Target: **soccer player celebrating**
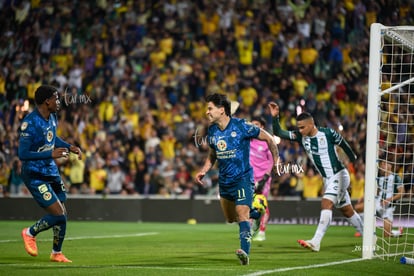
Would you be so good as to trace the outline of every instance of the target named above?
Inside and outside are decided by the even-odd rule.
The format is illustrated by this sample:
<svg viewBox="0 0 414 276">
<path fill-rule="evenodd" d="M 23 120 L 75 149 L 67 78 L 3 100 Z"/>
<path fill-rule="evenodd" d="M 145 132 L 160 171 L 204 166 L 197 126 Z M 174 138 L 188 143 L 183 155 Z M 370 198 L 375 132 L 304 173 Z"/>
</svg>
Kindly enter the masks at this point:
<svg viewBox="0 0 414 276">
<path fill-rule="evenodd" d="M 343 137 L 333 129 L 329 128 L 316 127 L 312 115 L 306 112 L 299 114 L 296 119 L 298 130 L 292 131 L 281 130 L 279 119 L 279 107 L 276 103 L 272 102 L 268 104 L 273 120 L 273 133 L 281 138 L 299 142 L 305 150 L 309 158 L 323 178 L 324 186 L 324 194 L 322 198 L 320 220 L 314 236 L 311 240 L 297 240 L 300 245 L 313 251 L 319 251 L 321 242 L 331 222 L 333 207 L 339 208 L 342 213 L 358 232 L 362 233 L 363 225 L 361 218 L 353 209 L 348 191 L 350 183 L 350 178 L 349 173 L 342 163 L 338 158 L 335 147 L 337 145 L 343 149 L 351 162 L 355 161 L 357 157 Z"/>
<path fill-rule="evenodd" d="M 241 119 L 231 117 L 230 101 L 223 94 L 212 94 L 206 97 L 207 106 L 207 110 L 206 114 L 210 123 L 207 140 L 209 145 L 209 153 L 201 170 L 196 174 L 195 179 L 198 184 L 203 185 L 202 179 L 205 175 L 215 163 L 217 160 L 219 172 L 219 184 L 220 204 L 227 222 L 238 222 L 239 226 L 239 235 L 241 248 L 235 251 L 242 265 L 248 265 L 252 236 L 249 218 L 260 220 L 261 212 L 251 208 L 254 190 L 253 171 L 249 161 L 250 147 L 250 140 L 253 138 L 266 141 L 273 156 L 273 160 L 276 164 L 278 157 L 278 150 L 273 140 L 272 135 L 256 126 Z"/>
<path fill-rule="evenodd" d="M 272 181 L 271 175 L 272 169 L 274 165 L 272 154 L 269 149 L 266 142 L 256 139 L 252 139 L 250 143 L 250 163 L 253 168 L 255 187 L 255 195 L 263 195 L 266 202 L 270 189 L 271 179 Z M 259 241 L 265 241 L 265 232 L 270 213 L 267 203 L 266 206 L 265 212 L 261 219 L 259 223 L 259 230 L 252 240 Z M 262 129 L 264 129 L 266 122 L 264 119 L 265 118 L 257 117 L 252 118 L 252 123 Z M 276 143 L 274 139 L 274 143 Z"/>
<path fill-rule="evenodd" d="M 53 228 L 53 246 L 50 260 L 54 262 L 72 262 L 63 255 L 61 250 L 66 231 L 66 224 L 67 220 L 64 202 L 66 199 L 66 191 L 57 166 L 54 159 L 63 158 L 68 158 L 69 151 L 77 154 L 81 159 L 81 150 L 77 147 L 69 144 L 60 138 L 56 136 L 57 120 L 56 113 L 60 107 L 60 102 L 58 92 L 56 88 L 51 86 L 43 85 L 35 91 L 35 100 L 36 106 L 35 110 L 26 116 L 23 120 L 20 129 L 20 133 L 18 153 L 19 157 L 22 162 L 22 177 L 25 184 L 35 200 L 48 213 L 30 227 L 23 229 L 21 234 L 24 242 L 25 250 L 32 256 L 38 256 L 38 251 L 36 241 L 36 235 L 41 232 Z"/>
</svg>

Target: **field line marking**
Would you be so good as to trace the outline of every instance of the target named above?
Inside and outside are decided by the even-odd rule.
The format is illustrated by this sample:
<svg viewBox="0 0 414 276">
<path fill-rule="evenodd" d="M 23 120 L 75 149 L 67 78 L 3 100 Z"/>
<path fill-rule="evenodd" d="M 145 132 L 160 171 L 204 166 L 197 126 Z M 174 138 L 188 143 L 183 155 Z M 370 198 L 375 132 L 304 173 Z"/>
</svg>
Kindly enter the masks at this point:
<svg viewBox="0 0 414 276">
<path fill-rule="evenodd" d="M 64 267 L 67 268 L 79 268 L 100 269 L 104 268 L 111 269 L 141 269 L 164 270 L 172 271 L 171 270 L 181 271 L 185 270 L 186 271 L 229 271 L 231 272 L 235 270 L 232 268 L 206 268 L 184 267 L 173 267 L 155 266 L 135 265 L 137 266 L 131 265 L 75 265 L 72 263 Z M 51 267 L 55 268 L 57 265 L 52 263 L 48 264 L 42 263 L 37 264 L 21 263 L 5 263 L 0 266 L 16 267 L 37 268 L 39 267 L 44 268 Z"/>
<path fill-rule="evenodd" d="M 246 274 L 242 276 L 257 276 L 264 275 L 272 273 L 283 272 L 296 270 L 300 270 L 316 268 L 342 264 L 354 262 L 364 261 L 366 259 L 359 258 L 358 259 L 354 259 L 339 261 L 334 262 L 326 263 L 312 265 L 293 267 L 289 267 L 271 270 L 258 271 L 258 272 Z"/>
<path fill-rule="evenodd" d="M 156 232 L 146 232 L 148 233 L 144 233 L 124 234 L 108 235 L 94 236 L 90 236 L 70 237 L 65 237 L 65 240 L 74 240 L 93 239 L 99 239 L 114 238 L 133 237 L 147 236 L 152 235 L 156 235 L 160 233 Z M 22 240 L 18 239 L 20 240 L 0 240 L 0 244 L 1 243 L 20 242 Z M 36 241 L 50 241 L 53 239 L 39 239 Z"/>
</svg>

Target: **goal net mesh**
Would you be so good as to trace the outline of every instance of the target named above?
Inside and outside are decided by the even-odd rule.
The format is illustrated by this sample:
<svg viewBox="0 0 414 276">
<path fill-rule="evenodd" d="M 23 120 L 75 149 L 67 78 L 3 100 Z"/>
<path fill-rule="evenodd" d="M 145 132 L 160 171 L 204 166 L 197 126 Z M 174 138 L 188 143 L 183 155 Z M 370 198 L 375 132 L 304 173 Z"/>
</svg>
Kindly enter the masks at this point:
<svg viewBox="0 0 414 276">
<path fill-rule="evenodd" d="M 414 172 L 414 157 L 413 153 L 414 147 L 414 76 L 413 72 L 414 60 L 414 27 L 387 27 L 383 29 L 381 35 L 380 68 L 380 75 L 378 125 L 378 141 L 376 187 L 375 209 L 376 213 L 376 234 L 377 238 L 375 255 L 383 259 L 399 260 L 401 256 L 414 258 L 414 207 L 412 207 Z M 398 194 L 398 185 L 402 186 L 402 198 L 389 203 L 390 197 Z"/>
</svg>

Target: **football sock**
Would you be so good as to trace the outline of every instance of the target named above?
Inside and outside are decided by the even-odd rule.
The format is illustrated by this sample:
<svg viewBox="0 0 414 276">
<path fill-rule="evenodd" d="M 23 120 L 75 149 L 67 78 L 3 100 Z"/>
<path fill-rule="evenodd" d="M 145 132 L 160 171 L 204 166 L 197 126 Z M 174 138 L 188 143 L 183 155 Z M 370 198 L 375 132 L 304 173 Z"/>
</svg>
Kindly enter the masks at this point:
<svg viewBox="0 0 414 276">
<path fill-rule="evenodd" d="M 332 216 L 332 210 L 327 209 L 323 209 L 321 212 L 320 219 L 317 229 L 313 238 L 312 237 L 312 242 L 314 242 L 316 244 L 320 244 L 322 239 L 324 236 L 331 222 Z"/>
<path fill-rule="evenodd" d="M 249 255 L 250 251 L 251 243 L 251 236 L 250 225 L 249 221 L 243 221 L 239 223 L 239 232 L 241 249 L 244 251 Z"/>
<path fill-rule="evenodd" d="M 256 219 L 260 218 L 261 214 L 257 209 L 251 209 L 250 212 L 250 218 L 255 219 Z"/>
<path fill-rule="evenodd" d="M 364 218 L 364 213 L 358 213 L 361 219 L 361 220 L 363 224 Z"/>
<path fill-rule="evenodd" d="M 63 242 L 65 237 L 66 229 L 66 221 L 64 224 L 58 225 L 53 226 L 53 251 L 55 252 L 59 252 L 61 251 Z"/>
<path fill-rule="evenodd" d="M 363 231 L 363 223 L 361 218 L 358 213 L 354 212 L 354 215 L 352 217 L 348 218 L 347 217 L 348 222 L 354 226 L 357 232 L 361 233 L 362 235 Z"/>
<path fill-rule="evenodd" d="M 31 228 L 30 226 L 28 229 L 27 227 L 26 234 L 32 237 L 34 237 L 30 230 Z"/>
<path fill-rule="evenodd" d="M 396 237 L 402 236 L 401 235 L 401 234 L 400 230 L 392 230 L 391 232 L 391 236 Z"/>
<path fill-rule="evenodd" d="M 49 229 L 55 225 L 59 225 L 63 223 L 66 223 L 66 216 L 64 215 L 56 216 L 48 214 L 47 214 L 36 222 L 34 225 L 29 228 L 29 230 L 32 236 L 36 236 L 37 234 L 41 232 Z"/>
</svg>

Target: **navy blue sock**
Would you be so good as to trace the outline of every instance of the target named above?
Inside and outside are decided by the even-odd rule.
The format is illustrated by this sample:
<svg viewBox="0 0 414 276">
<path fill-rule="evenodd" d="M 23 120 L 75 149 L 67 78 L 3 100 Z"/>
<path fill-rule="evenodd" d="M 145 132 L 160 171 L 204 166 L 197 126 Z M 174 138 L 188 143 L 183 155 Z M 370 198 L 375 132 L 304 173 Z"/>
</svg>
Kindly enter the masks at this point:
<svg viewBox="0 0 414 276">
<path fill-rule="evenodd" d="M 259 219 L 261 215 L 261 213 L 256 209 L 251 209 L 250 212 L 250 218 L 255 219 Z"/>
<path fill-rule="evenodd" d="M 65 237 L 66 231 L 66 219 L 64 224 L 58 225 L 53 226 L 53 251 L 56 252 L 61 252 L 62 248 L 62 245 Z"/>
<path fill-rule="evenodd" d="M 39 233 L 49 229 L 55 225 L 60 225 L 64 223 L 66 224 L 66 216 L 64 215 L 56 216 L 48 214 L 47 214 L 36 222 L 36 223 L 29 228 L 30 233 L 34 236 L 35 236 Z"/>
<path fill-rule="evenodd" d="M 250 223 L 247 221 L 243 221 L 239 223 L 239 229 L 240 241 L 241 249 L 244 251 L 248 254 L 250 253 L 251 242 L 251 238 Z"/>
</svg>

